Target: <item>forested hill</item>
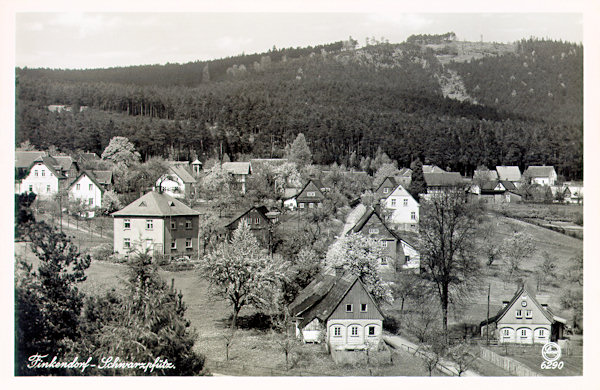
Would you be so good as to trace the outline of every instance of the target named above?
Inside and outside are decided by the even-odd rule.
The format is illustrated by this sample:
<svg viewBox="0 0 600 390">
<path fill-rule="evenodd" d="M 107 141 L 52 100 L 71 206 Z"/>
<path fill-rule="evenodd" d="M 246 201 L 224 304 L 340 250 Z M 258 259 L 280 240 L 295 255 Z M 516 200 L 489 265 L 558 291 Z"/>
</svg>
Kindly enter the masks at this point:
<svg viewBox="0 0 600 390">
<path fill-rule="evenodd" d="M 175 152 L 179 158 L 189 158 L 193 153 L 208 158 L 223 150 L 235 160 L 249 154 L 265 157 L 282 155 L 284 149 L 300 132 L 304 133 L 312 149 L 316 163 L 348 163 L 350 156 L 371 157 L 379 146 L 403 167 L 416 158 L 468 174 L 477 166 L 552 164 L 567 178 L 582 178 L 582 46 L 550 41 L 521 41 L 514 49 L 505 47 L 487 52 L 466 63 L 465 45 L 445 38 L 431 46 L 426 36 L 400 44 L 376 42 L 358 49 L 355 40 L 310 48 L 274 50 L 267 53 L 203 62 L 92 70 L 17 69 L 18 96 L 17 143 L 28 139 L 39 148 L 53 145 L 62 150 L 84 149 L 100 153 L 113 135 L 130 137 L 144 157 Z M 444 97 L 441 79 L 449 79 L 448 72 L 470 97 L 462 102 Z M 46 107 L 51 104 L 89 106 L 87 111 L 69 113 L 50 113 Z M 522 86 L 503 81 L 504 76 Z M 540 99 L 542 93 L 552 99 Z"/>
</svg>

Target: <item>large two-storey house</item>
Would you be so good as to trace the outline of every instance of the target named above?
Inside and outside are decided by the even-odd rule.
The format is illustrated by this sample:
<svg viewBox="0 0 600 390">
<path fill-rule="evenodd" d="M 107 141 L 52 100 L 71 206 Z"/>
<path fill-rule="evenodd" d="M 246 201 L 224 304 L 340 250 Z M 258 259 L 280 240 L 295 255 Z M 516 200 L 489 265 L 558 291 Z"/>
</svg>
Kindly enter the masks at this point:
<svg viewBox="0 0 600 390">
<path fill-rule="evenodd" d="M 402 185 L 398 184 L 387 196 L 380 201 L 383 208 L 388 210 L 390 214 L 385 221 L 397 229 L 404 230 L 417 230 L 419 221 L 419 211 L 420 205 Z"/>
<path fill-rule="evenodd" d="M 377 304 L 359 278 L 349 273 L 341 274 L 341 270 L 335 274 L 330 271 L 319 275 L 305 288 L 299 294 L 290 306 L 290 312 L 295 320 L 296 332 L 298 338 L 305 342 L 319 342 L 324 341 L 328 350 L 355 350 L 376 349 L 381 341 L 383 316 Z"/>
<path fill-rule="evenodd" d="M 122 209 L 112 214 L 114 221 L 114 252 L 124 255 L 128 255 L 134 251 L 143 251 L 147 250 L 153 255 L 164 255 L 172 257 L 191 256 L 198 252 L 199 220 L 199 213 L 171 196 L 159 191 L 151 191 L 136 200 Z"/>
<path fill-rule="evenodd" d="M 28 170 L 28 175 L 22 180 L 18 189 L 19 193 L 33 192 L 40 198 L 48 198 L 58 193 L 66 185 L 67 177 L 62 171 L 61 166 L 54 158 L 49 157 L 38 157 L 32 162 Z"/>
<path fill-rule="evenodd" d="M 89 209 L 85 212 L 88 218 L 94 217 L 95 213 L 93 209 L 102 207 L 102 197 L 105 190 L 104 186 L 99 183 L 93 173 L 85 171 L 83 171 L 79 176 L 74 179 L 68 188 L 69 200 L 78 200 Z"/>
</svg>

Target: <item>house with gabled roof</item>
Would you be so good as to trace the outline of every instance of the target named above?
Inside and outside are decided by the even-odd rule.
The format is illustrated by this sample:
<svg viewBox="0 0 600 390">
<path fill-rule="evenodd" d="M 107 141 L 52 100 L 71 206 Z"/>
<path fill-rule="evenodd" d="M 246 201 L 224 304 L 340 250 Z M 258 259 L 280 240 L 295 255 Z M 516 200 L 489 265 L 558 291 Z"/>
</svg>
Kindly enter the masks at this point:
<svg viewBox="0 0 600 390">
<path fill-rule="evenodd" d="M 436 165 L 422 165 L 422 172 L 425 173 L 444 173 L 447 172 Z"/>
<path fill-rule="evenodd" d="M 252 172 L 252 168 L 250 162 L 226 162 L 222 163 L 222 169 L 223 169 L 233 176 L 234 179 L 242 194 L 245 194 L 246 190 L 246 186 L 247 178 Z"/>
<path fill-rule="evenodd" d="M 33 161 L 28 169 L 29 174 L 23 179 L 17 189 L 19 193 L 34 192 L 41 198 L 47 198 L 56 194 L 65 187 L 67 179 L 66 175 L 62 172 L 61 165 L 52 157 L 47 156 L 37 158 Z"/>
<path fill-rule="evenodd" d="M 74 160 L 71 156 L 65 155 L 60 155 L 56 156 L 52 156 L 56 162 L 60 165 L 60 169 L 64 175 L 71 179 L 75 178 L 79 175 L 80 169 L 78 162 Z"/>
<path fill-rule="evenodd" d="M 496 170 L 498 175 L 498 179 L 501 181 L 507 181 L 515 183 L 520 183 L 522 177 L 521 172 L 518 166 L 496 166 Z"/>
<path fill-rule="evenodd" d="M 95 213 L 93 209 L 102 207 L 102 199 L 105 189 L 97 180 L 95 176 L 92 172 L 82 171 L 80 175 L 74 179 L 68 188 L 69 200 L 80 200 L 89 209 L 87 212 L 87 217 L 90 218 L 94 217 Z"/>
<path fill-rule="evenodd" d="M 384 255 L 381 260 L 380 264 L 381 270 L 385 276 L 392 276 L 399 270 L 405 268 L 412 268 L 420 264 L 420 259 L 417 252 L 394 231 L 388 227 L 375 209 L 371 207 L 367 207 L 364 214 L 350 230 L 353 233 L 360 233 L 367 237 L 375 239 L 382 243 L 384 248 Z M 409 246 L 413 251 L 409 251 Z"/>
<path fill-rule="evenodd" d="M 536 298 L 524 284 L 517 291 L 510 301 L 504 301 L 503 306 L 496 315 L 481 322 L 482 335 L 486 334 L 485 326 L 495 326 L 493 332 L 499 343 L 535 344 L 536 343 L 543 344 L 563 338 L 564 328 L 566 324 L 566 320 L 553 314 L 546 304 L 540 304 Z"/>
<path fill-rule="evenodd" d="M 456 172 L 441 172 L 427 173 L 423 173 L 424 178 L 427 188 L 427 193 L 421 195 L 426 199 L 432 195 L 441 192 L 445 191 L 449 189 L 455 188 L 464 184 L 464 180 L 460 174 Z"/>
<path fill-rule="evenodd" d="M 314 179 L 310 179 L 300 191 L 298 194 L 293 197 L 295 201 L 297 209 L 300 210 L 313 209 L 311 208 L 321 207 L 325 198 L 325 193 L 327 189 L 321 182 L 320 180 Z M 287 203 L 289 206 L 291 203 L 288 198 Z"/>
<path fill-rule="evenodd" d="M 267 247 L 271 247 L 272 237 L 272 227 L 273 223 L 267 214 L 269 214 L 269 210 L 264 206 L 255 206 L 247 210 L 235 218 L 225 226 L 229 231 L 230 233 L 237 229 L 241 223 L 246 222 L 248 225 L 251 231 L 256 237 L 261 244 Z"/>
<path fill-rule="evenodd" d="M 524 171 L 523 175 L 529 178 L 532 184 L 536 184 L 544 186 L 552 186 L 556 184 L 557 174 L 553 166 L 530 166 Z"/>
<path fill-rule="evenodd" d="M 295 323 L 297 337 L 305 342 L 319 342 L 324 341 L 328 350 L 357 350 L 376 349 L 381 341 L 383 317 L 381 310 L 361 280 L 356 275 L 339 271 L 333 274 L 331 269 L 317 276 L 306 288 L 304 288 L 289 306 L 290 311 Z"/>
<path fill-rule="evenodd" d="M 114 252 L 124 255 L 128 255 L 133 251 L 143 251 L 147 250 L 153 255 L 165 255 L 171 257 L 194 256 L 198 254 L 199 236 L 199 212 L 192 209 L 177 199 L 159 191 L 150 191 L 122 209 L 112 214 L 114 222 Z"/>
<path fill-rule="evenodd" d="M 386 198 L 381 199 L 381 203 L 382 207 L 390 212 L 390 215 L 387 217 L 386 222 L 394 226 L 394 228 L 401 230 L 418 230 L 419 214 L 420 205 L 404 187 L 399 183 Z"/>
<path fill-rule="evenodd" d="M 377 200 L 379 200 L 389 196 L 398 185 L 398 183 L 394 177 L 386 177 L 380 184 L 374 192 L 374 195 Z"/>
<path fill-rule="evenodd" d="M 169 167 L 168 172 L 164 174 L 159 178 L 157 179 L 156 186 L 161 188 L 164 193 L 176 198 L 184 198 L 192 196 L 194 193 L 197 181 L 194 177 L 190 169 L 187 161 L 168 161 Z"/>
</svg>

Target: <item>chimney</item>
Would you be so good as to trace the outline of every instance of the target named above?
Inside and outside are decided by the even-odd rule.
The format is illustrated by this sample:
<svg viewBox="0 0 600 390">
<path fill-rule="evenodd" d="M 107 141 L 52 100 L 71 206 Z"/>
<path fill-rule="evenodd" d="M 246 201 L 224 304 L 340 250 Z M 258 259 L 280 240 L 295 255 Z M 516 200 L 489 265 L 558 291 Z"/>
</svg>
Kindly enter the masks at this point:
<svg viewBox="0 0 600 390">
<path fill-rule="evenodd" d="M 509 303 L 509 301 L 504 301 L 502 302 L 503 304 L 502 308 L 505 308 Z"/>
</svg>

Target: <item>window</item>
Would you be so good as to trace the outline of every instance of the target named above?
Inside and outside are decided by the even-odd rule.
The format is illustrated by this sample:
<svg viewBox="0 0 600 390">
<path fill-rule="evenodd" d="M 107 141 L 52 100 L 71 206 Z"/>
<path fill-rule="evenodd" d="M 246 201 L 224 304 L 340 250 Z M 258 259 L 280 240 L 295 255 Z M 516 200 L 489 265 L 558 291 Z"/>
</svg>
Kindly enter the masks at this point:
<svg viewBox="0 0 600 390">
<path fill-rule="evenodd" d="M 315 197 L 315 192 L 313 191 L 309 191 L 311 192 L 307 192 L 307 196 L 310 197 Z"/>
<path fill-rule="evenodd" d="M 37 178 L 38 174 L 38 170 L 34 170 L 34 174 Z"/>
<path fill-rule="evenodd" d="M 374 336 L 375 334 L 375 326 L 369 326 L 368 329 L 368 335 L 370 336 Z"/>
<path fill-rule="evenodd" d="M 532 310 L 526 310 L 526 312 L 525 317 L 529 319 L 533 318 L 532 317 Z"/>
<path fill-rule="evenodd" d="M 171 250 L 176 250 L 177 248 L 176 240 L 172 240 L 171 243 Z"/>
<path fill-rule="evenodd" d="M 192 229 L 192 220 L 186 220 L 185 225 L 186 229 L 188 230 Z"/>
<path fill-rule="evenodd" d="M 43 168 L 41 171 L 41 176 L 44 177 L 45 175 L 45 171 Z"/>
<path fill-rule="evenodd" d="M 407 264 L 410 260 L 410 256 L 406 255 L 405 256 L 405 261 Z"/>
<path fill-rule="evenodd" d="M 369 228 L 369 234 L 375 234 L 379 233 L 379 229 L 377 228 Z"/>
<path fill-rule="evenodd" d="M 31 185 L 29 185 L 29 192 L 33 192 L 33 186 Z"/>
<path fill-rule="evenodd" d="M 76 184 L 76 190 L 80 190 L 80 184 L 78 184 L 80 183 Z"/>
<path fill-rule="evenodd" d="M 353 310 L 353 305 L 351 304 L 346 304 L 346 312 L 352 312 Z"/>
<path fill-rule="evenodd" d="M 337 337 L 341 337 L 341 327 L 334 327 L 334 336 Z"/>
<path fill-rule="evenodd" d="M 509 336 L 510 334 L 510 330 L 508 329 L 504 329 L 503 331 L 503 335 L 505 336 Z"/>
<path fill-rule="evenodd" d="M 391 202 L 391 206 L 394 207 L 396 206 L 396 199 L 392 199 Z"/>
<path fill-rule="evenodd" d="M 386 257 L 382 257 L 381 260 L 381 265 L 387 265 L 388 263 L 388 261 Z"/>
<path fill-rule="evenodd" d="M 361 312 L 367 312 L 367 304 L 363 304 L 365 303 L 361 304 L 360 309 Z"/>
<path fill-rule="evenodd" d="M 384 195 L 385 194 L 389 193 L 389 188 L 384 188 L 383 191 Z"/>
<path fill-rule="evenodd" d="M 50 187 L 52 186 L 48 185 L 47 184 L 46 189 L 49 194 L 50 191 Z"/>
<path fill-rule="evenodd" d="M 516 310 L 516 318 L 522 318 L 522 310 Z"/>
<path fill-rule="evenodd" d="M 192 248 L 192 239 L 190 238 L 186 238 L 186 248 Z"/>
<path fill-rule="evenodd" d="M 354 337 L 358 337 L 358 326 L 352 326 L 351 329 L 351 336 Z"/>
<path fill-rule="evenodd" d="M 146 230 L 153 230 L 153 221 L 152 219 L 148 219 L 147 221 L 146 219 Z"/>
<path fill-rule="evenodd" d="M 299 208 L 303 208 L 301 209 L 305 208 L 305 204 L 303 203 L 299 203 Z"/>
<path fill-rule="evenodd" d="M 254 221 L 255 224 L 260 224 L 260 219 L 259 218 L 255 218 Z"/>
<path fill-rule="evenodd" d="M 171 230 L 176 230 L 177 228 L 177 221 L 172 221 L 170 222 Z"/>
<path fill-rule="evenodd" d="M 526 329 L 522 329 L 521 332 L 521 337 L 526 337 L 527 335 L 527 331 Z"/>
<path fill-rule="evenodd" d="M 88 200 L 88 204 L 91 205 L 93 205 L 93 198 L 89 198 Z"/>
<path fill-rule="evenodd" d="M 404 199 L 403 202 L 403 206 L 406 207 L 408 206 L 408 199 Z"/>
<path fill-rule="evenodd" d="M 310 202 L 309 204 L 309 208 L 314 208 L 314 203 Z"/>
<path fill-rule="evenodd" d="M 124 219 L 124 229 L 129 229 L 131 228 L 131 224 L 130 219 Z"/>
<path fill-rule="evenodd" d="M 386 241 L 382 241 L 382 245 L 384 248 L 388 248 L 387 247 L 388 242 Z"/>
<path fill-rule="evenodd" d="M 545 335 L 544 329 L 539 329 L 538 334 L 539 337 L 544 337 Z"/>
<path fill-rule="evenodd" d="M 131 242 L 129 238 L 124 238 L 123 244 L 123 248 L 126 249 L 130 249 L 131 247 Z"/>
<path fill-rule="evenodd" d="M 93 187 L 93 184 L 89 184 L 88 187 L 89 191 L 92 191 Z"/>
<path fill-rule="evenodd" d="M 50 172 L 50 177 L 53 177 L 54 176 L 52 172 Z"/>
<path fill-rule="evenodd" d="M 416 212 L 411 212 L 411 220 L 416 220 Z"/>
</svg>

